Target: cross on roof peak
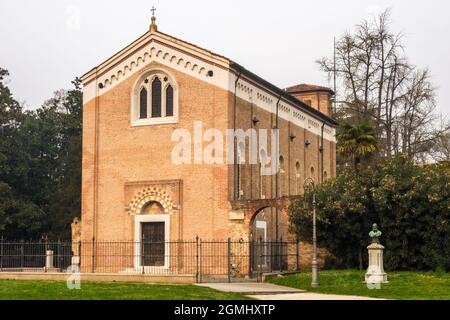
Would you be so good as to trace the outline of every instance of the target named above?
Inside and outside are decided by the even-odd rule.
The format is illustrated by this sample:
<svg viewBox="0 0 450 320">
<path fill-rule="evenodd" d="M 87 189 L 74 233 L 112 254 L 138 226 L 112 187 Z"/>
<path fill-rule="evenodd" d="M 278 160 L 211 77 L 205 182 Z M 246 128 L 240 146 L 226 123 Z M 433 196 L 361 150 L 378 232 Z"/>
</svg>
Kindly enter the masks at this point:
<svg viewBox="0 0 450 320">
<path fill-rule="evenodd" d="M 150 31 L 154 31 L 153 32 L 157 31 L 156 19 L 155 14 L 156 9 L 153 5 L 150 11 L 152 12 L 152 14 L 150 27 Z"/>
</svg>

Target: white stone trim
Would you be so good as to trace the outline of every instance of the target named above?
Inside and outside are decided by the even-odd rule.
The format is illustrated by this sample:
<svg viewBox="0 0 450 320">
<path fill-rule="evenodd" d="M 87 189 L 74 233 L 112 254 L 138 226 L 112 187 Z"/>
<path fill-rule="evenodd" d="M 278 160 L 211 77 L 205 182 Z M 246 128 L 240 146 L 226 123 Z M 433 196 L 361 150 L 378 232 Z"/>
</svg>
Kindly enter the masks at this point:
<svg viewBox="0 0 450 320">
<path fill-rule="evenodd" d="M 155 32 L 149 32 L 129 46 L 95 69 L 83 76 L 84 87 L 83 92 L 84 104 L 107 92 L 136 72 L 141 72 L 146 69 L 151 62 L 156 62 L 233 93 L 237 76 L 229 70 L 229 60 L 166 35 Z M 279 96 L 269 90 L 263 90 L 241 76 L 238 83 L 237 96 L 268 112 L 276 113 L 276 106 Z M 286 101 L 282 99 L 280 103 L 279 114 L 281 118 L 320 136 L 321 132 L 322 121 L 316 117 Z M 336 143 L 335 128 L 326 124 L 323 138 Z M 135 50 L 144 43 L 149 43 L 131 55 L 127 57 L 128 52 Z M 210 69 L 214 74 L 212 78 L 207 75 Z M 148 125 L 148 123 L 142 122 L 135 125 Z M 95 82 L 96 74 L 102 74 Z M 173 123 L 173 121 L 167 121 L 162 123 Z M 167 44 L 159 44 L 163 41 Z M 116 65 L 121 59 L 125 59 Z M 103 74 L 103 70 L 109 70 Z M 100 84 L 104 88 L 98 88 Z M 180 50 L 188 53 L 180 52 Z"/>
<path fill-rule="evenodd" d="M 181 40 L 175 38 L 157 31 L 148 31 L 129 45 L 87 73 L 80 78 L 84 83 L 93 80 L 96 72 L 101 73 L 115 65 L 119 61 L 125 59 L 130 51 L 136 51 L 143 43 L 147 43 L 153 40 L 157 40 L 163 42 L 170 43 L 171 46 L 179 50 L 185 51 L 191 54 L 199 57 L 213 65 L 221 66 L 227 69 L 229 65 L 229 60 L 222 56 L 215 54 L 210 51 L 188 43 L 188 42 Z"/>
<path fill-rule="evenodd" d="M 129 212 L 130 216 L 136 215 L 140 215 L 143 207 L 148 203 L 153 201 L 161 204 L 163 208 L 165 213 L 170 215 L 174 213 L 173 208 L 174 204 L 171 198 L 166 191 L 159 188 L 150 187 L 140 191 L 132 200 L 129 206 L 130 211 Z"/>
<path fill-rule="evenodd" d="M 215 61 L 211 55 L 208 62 L 177 50 L 171 47 L 179 47 L 184 51 L 189 48 L 183 47 L 178 43 L 170 42 L 170 47 L 156 42 L 151 42 L 116 65 L 110 63 L 97 68 L 97 73 L 102 75 L 102 69 L 112 68 L 98 78 L 98 85 L 102 86 L 98 91 L 99 96 L 107 92 L 136 72 L 146 68 L 152 62 L 157 62 L 166 66 L 187 74 L 201 80 L 222 88 L 228 91 L 228 64 L 224 65 L 224 62 Z M 91 87 L 96 85 L 95 80 L 95 74 L 88 74 L 82 79 L 85 86 L 84 93 L 84 101 L 87 102 L 95 98 L 95 90 Z M 152 39 L 156 39 L 167 42 L 167 39 L 163 39 L 157 34 L 153 33 L 139 42 L 148 41 Z M 126 54 L 122 54 L 114 59 L 119 61 Z M 213 77 L 208 77 L 208 71 L 213 71 Z M 129 47 L 127 51 L 135 49 L 134 47 Z M 198 51 L 194 53 L 198 56 Z"/>
<path fill-rule="evenodd" d="M 259 108 L 271 113 L 276 114 L 276 109 L 278 98 L 276 94 L 266 92 L 245 79 L 241 77 L 237 83 L 236 92 L 236 96 L 250 103 Z M 298 127 L 303 128 L 317 135 L 321 136 L 322 121 L 282 99 L 279 104 L 279 108 L 278 113 L 280 118 L 290 122 Z M 327 124 L 324 126 L 324 139 L 329 141 L 336 142 L 336 132 L 335 128 Z M 230 86 L 232 85 L 234 91 L 234 83 L 237 78 L 234 74 L 230 74 Z"/>
<path fill-rule="evenodd" d="M 170 261 L 170 247 L 169 243 L 170 239 L 170 215 L 166 214 L 161 215 L 135 215 L 135 221 L 134 225 L 135 233 L 134 237 L 135 245 L 135 253 L 134 266 L 136 270 L 142 270 L 141 261 L 141 245 L 142 223 L 151 222 L 165 222 L 165 249 L 164 266 L 160 267 L 146 266 L 144 272 L 149 273 L 153 271 L 164 269 L 168 269 Z"/>
</svg>

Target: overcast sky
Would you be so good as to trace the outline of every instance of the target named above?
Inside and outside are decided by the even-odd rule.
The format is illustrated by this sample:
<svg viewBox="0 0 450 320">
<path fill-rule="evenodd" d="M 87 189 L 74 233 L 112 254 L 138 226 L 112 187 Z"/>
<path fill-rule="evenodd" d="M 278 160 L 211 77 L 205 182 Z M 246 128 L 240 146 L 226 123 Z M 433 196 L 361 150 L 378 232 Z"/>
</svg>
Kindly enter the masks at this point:
<svg viewBox="0 0 450 320">
<path fill-rule="evenodd" d="M 333 36 L 338 37 L 362 20 L 387 8 L 392 8 L 393 30 L 405 32 L 405 42 L 411 62 L 421 67 L 430 67 L 434 83 L 439 89 L 438 109 L 450 118 L 450 42 L 448 38 L 450 32 L 449 1 L 445 0 L 339 0 L 302 1 L 274 0 L 245 1 L 241 0 L 208 1 L 158 0 L 149 1 L 137 0 L 118 1 L 96 0 L 0 0 L 0 66 L 9 70 L 11 74 L 8 84 L 16 98 L 30 107 L 40 106 L 56 89 L 69 88 L 72 79 L 83 74 L 146 32 L 150 21 L 150 7 L 155 4 L 158 27 L 161 31 L 224 55 L 237 62 L 271 82 L 281 87 L 302 83 L 329 85 L 327 77 L 318 68 L 314 61 L 333 52 Z"/>
</svg>

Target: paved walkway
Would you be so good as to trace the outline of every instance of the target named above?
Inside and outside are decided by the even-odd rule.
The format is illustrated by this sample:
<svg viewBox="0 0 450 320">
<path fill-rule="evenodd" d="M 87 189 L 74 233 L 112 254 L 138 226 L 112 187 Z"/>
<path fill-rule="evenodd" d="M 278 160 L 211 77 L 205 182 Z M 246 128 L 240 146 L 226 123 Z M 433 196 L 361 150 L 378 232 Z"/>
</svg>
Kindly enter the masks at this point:
<svg viewBox="0 0 450 320">
<path fill-rule="evenodd" d="M 303 290 L 266 283 L 247 282 L 249 283 L 210 283 L 196 284 L 199 286 L 211 288 L 219 291 L 226 292 L 230 292 L 241 293 L 247 295 L 262 295 L 285 294 L 292 294 L 296 293 L 305 292 Z"/>
<path fill-rule="evenodd" d="M 372 298 L 356 296 L 334 295 L 311 293 L 302 290 L 266 283 L 205 283 L 196 285 L 210 288 L 224 292 L 233 292 L 240 293 L 259 300 L 382 300 Z"/>
</svg>

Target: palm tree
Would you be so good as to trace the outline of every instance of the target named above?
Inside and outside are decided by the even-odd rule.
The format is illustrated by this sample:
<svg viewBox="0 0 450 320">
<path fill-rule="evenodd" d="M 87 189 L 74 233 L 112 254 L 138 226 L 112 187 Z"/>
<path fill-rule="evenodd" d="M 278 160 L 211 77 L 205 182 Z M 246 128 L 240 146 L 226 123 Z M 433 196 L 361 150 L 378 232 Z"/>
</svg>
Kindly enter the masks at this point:
<svg viewBox="0 0 450 320">
<path fill-rule="evenodd" d="M 377 150 L 377 140 L 375 131 L 371 125 L 366 123 L 356 124 L 352 125 L 347 123 L 342 125 L 337 136 L 338 142 L 338 146 L 337 148 L 338 152 L 345 156 L 350 157 L 353 161 L 355 171 L 358 171 L 358 167 L 362 159 L 367 157 Z"/>
</svg>

